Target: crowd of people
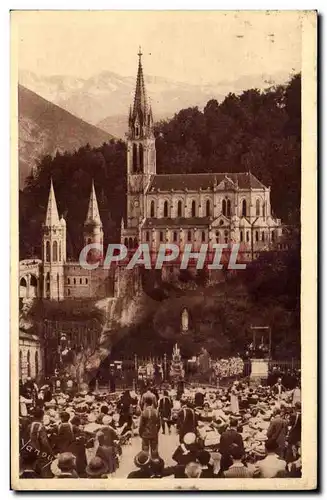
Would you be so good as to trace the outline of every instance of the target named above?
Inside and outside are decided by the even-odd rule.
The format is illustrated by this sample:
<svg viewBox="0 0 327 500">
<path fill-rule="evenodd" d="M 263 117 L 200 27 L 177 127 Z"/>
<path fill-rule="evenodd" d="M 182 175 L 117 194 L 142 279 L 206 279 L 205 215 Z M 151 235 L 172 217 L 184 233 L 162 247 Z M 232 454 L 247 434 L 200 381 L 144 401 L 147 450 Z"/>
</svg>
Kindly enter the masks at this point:
<svg viewBox="0 0 327 500">
<path fill-rule="evenodd" d="M 129 446 L 135 443 L 140 448 L 134 459 L 134 469 L 127 474 L 127 478 L 159 478 L 171 476 L 177 478 L 250 478 L 301 477 L 301 389 L 299 384 L 300 372 L 283 375 L 277 367 L 270 375 L 266 385 L 251 385 L 247 379 L 236 380 L 227 387 L 196 387 L 191 384 L 179 384 L 177 388 L 167 383 L 121 393 L 110 393 L 95 391 L 78 391 L 77 387 L 61 384 L 59 391 L 47 384 L 40 388 L 29 378 L 20 388 L 20 478 L 106 478 L 115 477 Z M 167 458 L 164 446 L 167 433 L 175 439 L 176 447 L 171 457 Z"/>
</svg>

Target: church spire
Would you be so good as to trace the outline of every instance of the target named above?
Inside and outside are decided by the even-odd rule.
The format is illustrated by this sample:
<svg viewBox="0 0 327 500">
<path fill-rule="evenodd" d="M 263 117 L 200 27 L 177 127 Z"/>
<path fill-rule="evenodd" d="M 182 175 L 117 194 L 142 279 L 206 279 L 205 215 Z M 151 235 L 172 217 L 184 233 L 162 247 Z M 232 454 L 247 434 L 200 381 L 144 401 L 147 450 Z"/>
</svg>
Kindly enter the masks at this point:
<svg viewBox="0 0 327 500">
<path fill-rule="evenodd" d="M 135 94 L 134 98 L 133 115 L 133 119 L 138 115 L 141 117 L 145 117 L 147 113 L 147 99 L 146 95 L 144 79 L 142 63 L 142 56 L 141 47 L 139 47 L 138 57 L 139 57 L 138 71 L 137 76 Z"/>
<path fill-rule="evenodd" d="M 99 225 L 102 225 L 96 196 L 93 178 L 92 180 L 92 184 L 90 197 L 87 215 L 85 222 L 85 224 L 95 223 Z"/>
<path fill-rule="evenodd" d="M 59 218 L 57 206 L 55 196 L 53 185 L 52 178 L 51 179 L 50 189 L 47 208 L 46 216 L 45 225 L 50 227 L 53 226 L 59 225 Z"/>
<path fill-rule="evenodd" d="M 138 54 L 139 59 L 133 107 L 130 109 L 129 118 L 129 137 L 133 139 L 141 139 L 153 136 L 153 121 L 152 112 L 148 102 L 148 99 L 146 93 L 142 62 L 142 54 L 140 46 Z"/>
</svg>

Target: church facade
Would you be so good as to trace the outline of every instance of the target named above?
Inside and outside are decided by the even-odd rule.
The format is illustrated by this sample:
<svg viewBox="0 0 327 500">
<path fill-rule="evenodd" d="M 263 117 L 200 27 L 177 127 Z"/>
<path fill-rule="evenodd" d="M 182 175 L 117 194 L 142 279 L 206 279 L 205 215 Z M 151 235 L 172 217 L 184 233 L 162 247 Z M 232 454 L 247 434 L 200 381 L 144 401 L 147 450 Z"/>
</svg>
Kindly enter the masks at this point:
<svg viewBox="0 0 327 500">
<path fill-rule="evenodd" d="M 250 172 L 231 173 L 165 174 L 156 174 L 156 152 L 152 109 L 147 98 L 140 51 L 134 103 L 129 113 L 127 140 L 127 221 L 122 221 L 121 234 L 121 242 L 131 249 L 136 247 L 141 243 L 147 243 L 154 254 L 162 243 L 174 243 L 182 249 L 187 242 L 195 251 L 199 249 L 202 243 L 208 243 L 209 249 L 215 244 L 226 244 L 239 243 L 245 260 L 251 260 L 257 257 L 259 252 L 273 248 L 283 233 L 281 220 L 273 217 L 270 200 L 270 187 L 265 186 Z"/>
<path fill-rule="evenodd" d="M 133 251 L 141 243 L 147 243 L 155 255 L 161 243 L 173 243 L 179 246 L 182 252 L 185 244 L 191 244 L 193 252 L 199 250 L 203 243 L 208 244 L 209 250 L 216 244 L 239 244 L 244 260 L 256 259 L 260 252 L 279 247 L 278 242 L 283 234 L 281 220 L 273 217 L 270 200 L 270 188 L 265 186 L 251 172 L 227 173 L 157 174 L 156 161 L 156 150 L 152 109 L 147 98 L 140 52 L 134 102 L 129 111 L 127 141 L 127 218 L 121 222 L 121 242 Z M 53 300 L 99 298 L 123 294 L 125 288 L 139 289 L 140 281 L 136 270 L 130 273 L 123 269 L 105 269 L 100 264 L 97 269 L 89 270 L 83 268 L 80 263 L 67 260 L 66 243 L 66 223 L 63 217 L 59 217 L 54 188 L 51 180 L 46 216 L 43 226 L 42 251 L 41 259 L 20 262 L 20 299 L 42 298 Z M 103 245 L 103 230 L 94 185 L 92 181 L 89 203 L 83 230 L 84 245 L 95 243 Z"/>
</svg>

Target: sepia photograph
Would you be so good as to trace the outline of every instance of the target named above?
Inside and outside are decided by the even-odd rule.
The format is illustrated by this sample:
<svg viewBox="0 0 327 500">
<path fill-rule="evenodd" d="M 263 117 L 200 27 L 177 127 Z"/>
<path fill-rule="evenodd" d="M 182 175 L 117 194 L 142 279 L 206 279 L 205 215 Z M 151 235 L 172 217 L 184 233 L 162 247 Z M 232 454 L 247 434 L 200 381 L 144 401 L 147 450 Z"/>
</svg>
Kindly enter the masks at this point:
<svg viewBox="0 0 327 500">
<path fill-rule="evenodd" d="M 317 12 L 307 11 L 26 11 L 11 11 L 11 227 L 11 424 L 12 456 L 11 487 L 16 490 L 158 490 L 181 489 L 218 490 L 314 490 L 317 486 L 317 378 L 316 255 L 312 245 L 316 237 L 316 48 Z"/>
</svg>

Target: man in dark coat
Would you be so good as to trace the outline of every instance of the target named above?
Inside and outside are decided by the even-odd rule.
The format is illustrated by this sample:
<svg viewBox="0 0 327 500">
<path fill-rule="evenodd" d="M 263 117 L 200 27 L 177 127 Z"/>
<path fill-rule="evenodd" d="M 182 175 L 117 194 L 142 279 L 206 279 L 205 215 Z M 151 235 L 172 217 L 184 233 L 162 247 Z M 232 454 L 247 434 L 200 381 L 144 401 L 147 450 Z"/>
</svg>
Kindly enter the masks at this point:
<svg viewBox="0 0 327 500">
<path fill-rule="evenodd" d="M 198 420 L 194 410 L 189 406 L 185 405 L 178 413 L 177 424 L 177 430 L 178 428 L 180 442 L 182 443 L 184 436 L 188 433 L 192 433 L 196 434 L 197 430 Z"/>
<path fill-rule="evenodd" d="M 276 409 L 274 413 L 274 417 L 271 422 L 267 431 L 267 438 L 271 440 L 276 442 L 278 446 L 277 453 L 281 458 L 284 458 L 285 448 L 285 443 L 288 430 L 288 426 L 286 421 L 280 410 Z"/>
<path fill-rule="evenodd" d="M 167 424 L 169 435 L 171 432 L 171 420 L 172 402 L 167 390 L 165 390 L 163 396 L 159 401 L 158 409 L 161 422 L 162 432 L 164 434 L 165 434 L 165 430 L 166 424 Z"/>
<path fill-rule="evenodd" d="M 231 449 L 232 445 L 237 445 L 240 450 L 244 454 L 244 446 L 243 439 L 241 435 L 237 430 L 238 423 L 236 419 L 231 418 L 229 428 L 224 431 L 221 435 L 220 442 L 220 452 L 222 456 L 221 459 L 221 470 L 224 471 L 228 469 L 233 463 L 231 456 Z"/>
<path fill-rule="evenodd" d="M 158 455 L 158 435 L 160 427 L 160 420 L 158 412 L 153 405 L 153 398 L 149 397 L 144 399 L 144 409 L 141 415 L 139 427 L 139 434 L 142 440 L 142 449 L 145 453 L 149 454 L 151 451 L 151 457 L 155 459 Z"/>
</svg>

